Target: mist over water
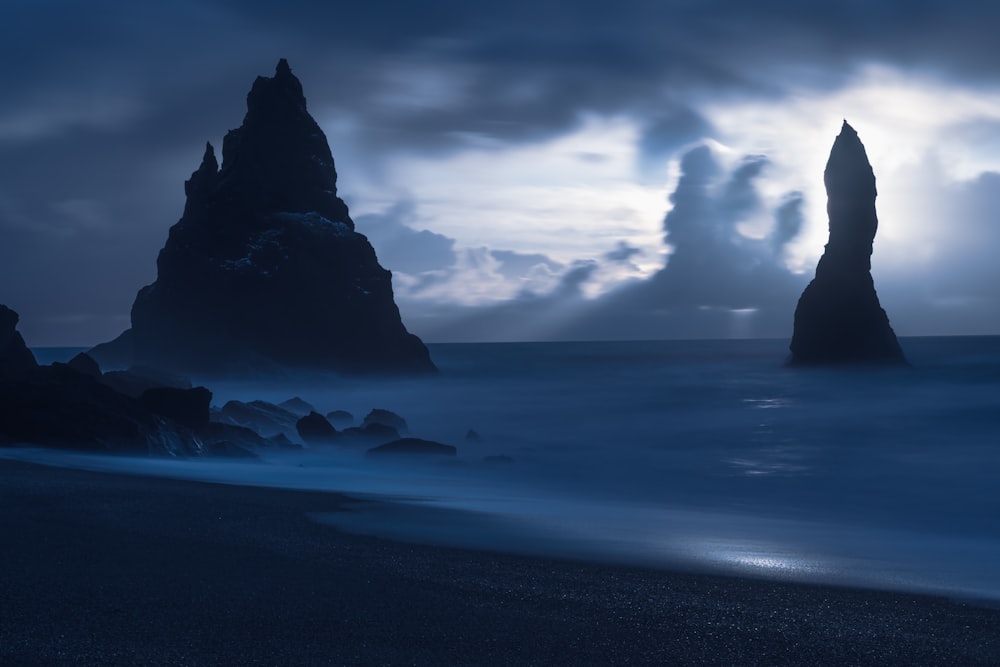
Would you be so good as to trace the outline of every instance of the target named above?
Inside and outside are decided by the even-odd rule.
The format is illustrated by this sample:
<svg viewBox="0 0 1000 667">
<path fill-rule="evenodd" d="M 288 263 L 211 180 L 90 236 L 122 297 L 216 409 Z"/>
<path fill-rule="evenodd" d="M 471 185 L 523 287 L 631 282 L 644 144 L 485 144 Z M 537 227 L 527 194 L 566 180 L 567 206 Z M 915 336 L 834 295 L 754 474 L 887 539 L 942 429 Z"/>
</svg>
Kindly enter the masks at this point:
<svg viewBox="0 0 1000 667">
<path fill-rule="evenodd" d="M 365 459 L 362 450 L 330 446 L 267 454 L 264 463 L 144 460 L 0 449 L 0 454 L 81 467 L 120 470 L 231 483 L 332 490 L 389 501 L 313 517 L 351 532 L 431 543 L 886 588 L 938 592 L 1000 601 L 1000 500 L 995 490 L 1000 470 L 1000 337 L 902 340 L 912 368 L 831 370 L 783 368 L 787 341 L 636 342 L 430 345 L 441 375 L 427 378 L 362 380 L 311 375 L 266 382 L 210 382 L 216 406 L 230 399 L 280 401 L 298 395 L 324 412 L 344 408 L 360 419 L 374 406 L 393 410 L 406 418 L 412 435 L 458 446 L 458 460 L 385 462 Z M 463 440 L 470 427 L 482 436 L 480 443 Z M 510 457 L 508 463 L 484 460 L 496 456 Z"/>
</svg>

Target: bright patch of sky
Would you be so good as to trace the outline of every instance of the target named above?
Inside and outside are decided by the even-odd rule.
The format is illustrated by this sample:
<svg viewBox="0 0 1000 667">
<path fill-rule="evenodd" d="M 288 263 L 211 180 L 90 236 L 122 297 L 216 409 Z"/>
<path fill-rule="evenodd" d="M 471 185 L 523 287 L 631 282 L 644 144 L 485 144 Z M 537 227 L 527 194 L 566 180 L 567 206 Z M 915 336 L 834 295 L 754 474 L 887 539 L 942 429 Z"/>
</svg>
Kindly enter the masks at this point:
<svg viewBox="0 0 1000 667">
<path fill-rule="evenodd" d="M 796 90 L 780 100 L 737 103 L 729 101 L 705 105 L 702 110 L 720 132 L 719 139 L 737 153 L 761 153 L 768 156 L 771 165 L 759 188 L 768 196 L 777 197 L 791 189 L 805 193 L 805 230 L 788 250 L 791 268 L 810 271 L 821 253 L 827 237 L 826 197 L 822 177 L 830 148 L 844 118 L 858 131 L 876 175 L 879 196 L 876 203 L 880 222 L 875 254 L 890 262 L 901 260 L 908 262 L 933 254 L 932 239 L 941 226 L 920 204 L 920 190 L 936 179 L 938 188 L 971 179 L 986 171 L 1000 171 L 1000 155 L 994 133 L 985 130 L 1000 123 L 1000 91 L 973 90 L 949 83 L 901 73 L 885 67 L 872 66 L 862 69 L 851 84 L 835 91 Z M 994 137 L 993 142 L 983 142 L 983 136 Z"/>
<path fill-rule="evenodd" d="M 672 206 L 667 199 L 677 183 L 679 160 L 689 145 L 668 158 L 663 182 L 651 183 L 641 175 L 641 131 L 637 120 L 624 115 L 606 117 L 583 115 L 575 130 L 540 142 L 511 144 L 476 135 L 465 136 L 462 148 L 444 153 L 403 153 L 390 155 L 377 170 L 351 173 L 349 201 L 355 214 L 382 211 L 403 198 L 413 201 L 413 217 L 403 224 L 456 239 L 457 260 L 450 270 L 422 280 L 396 272 L 404 297 L 471 304 L 505 300 L 525 290 L 540 294 L 558 285 L 558 272 L 542 266 L 514 280 L 498 271 L 490 249 L 543 254 L 569 270 L 577 262 L 600 260 L 622 243 L 639 250 L 622 263 L 598 262 L 581 289 L 586 296 L 598 296 L 625 280 L 648 277 L 668 261 L 670 248 L 663 243 L 663 218 Z M 803 193 L 805 229 L 787 248 L 783 259 L 794 273 L 811 273 L 828 237 L 823 171 L 829 151 L 845 117 L 860 134 L 876 174 L 879 192 L 877 206 L 881 222 L 875 257 L 876 273 L 932 261 L 941 227 L 924 205 L 927 187 L 945 187 L 1000 167 L 1000 153 L 988 140 L 1000 123 L 1000 92 L 983 92 L 875 66 L 862 68 L 852 82 L 836 90 L 795 89 L 782 99 L 706 101 L 699 108 L 717 132 L 704 139 L 725 172 L 732 172 L 749 155 L 766 155 L 767 165 L 754 184 L 761 203 L 750 217 L 739 222 L 739 232 L 750 238 L 763 238 L 773 230 L 776 211 L 792 192 Z M 350 158 L 349 125 L 342 116 L 331 137 Z"/>
<path fill-rule="evenodd" d="M 562 264 L 599 258 L 618 249 L 621 243 L 644 250 L 631 256 L 628 261 L 595 273 L 589 293 L 601 293 L 600 283 L 615 284 L 625 278 L 646 277 L 663 265 L 662 222 L 668 206 L 669 184 L 643 185 L 637 175 L 639 130 L 635 122 L 627 117 L 604 118 L 587 115 L 573 132 L 545 141 L 527 144 L 507 144 L 476 136 L 468 137 L 465 148 L 445 155 L 405 154 L 391 157 L 376 174 L 350 176 L 350 191 L 345 191 L 354 217 L 383 210 L 402 197 L 416 202 L 415 218 L 406 224 L 453 238 L 461 250 L 457 273 L 463 275 L 463 297 L 438 288 L 426 294 L 468 301 L 474 294 L 478 302 L 507 297 L 525 287 L 522 283 L 505 283 L 490 267 L 494 261 L 483 254 L 483 248 L 542 254 Z M 536 275 L 538 285 L 553 281 Z M 472 274 L 485 284 L 470 284 Z M 403 191 L 386 184 L 406 184 Z"/>
</svg>

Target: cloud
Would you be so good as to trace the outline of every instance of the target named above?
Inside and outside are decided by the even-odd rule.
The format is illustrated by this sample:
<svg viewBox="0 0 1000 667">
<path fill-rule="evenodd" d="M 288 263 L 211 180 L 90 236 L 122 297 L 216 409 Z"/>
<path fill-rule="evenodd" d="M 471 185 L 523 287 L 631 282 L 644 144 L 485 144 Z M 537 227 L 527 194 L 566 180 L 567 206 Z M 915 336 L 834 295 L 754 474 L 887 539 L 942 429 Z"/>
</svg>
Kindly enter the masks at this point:
<svg viewBox="0 0 1000 667">
<path fill-rule="evenodd" d="M 575 262 L 549 292 L 524 294 L 496 305 L 465 308 L 439 308 L 432 317 L 417 323 L 418 331 L 432 339 L 512 340 L 512 332 L 530 339 L 576 339 L 756 336 L 789 336 L 794 304 L 807 279 L 785 267 L 782 250 L 794 238 L 800 225 L 801 194 L 789 193 L 775 209 L 767 209 L 757 183 L 764 176 L 768 162 L 761 156 L 747 156 L 730 169 L 721 164 L 709 145 L 692 148 L 680 159 L 680 177 L 670 200 L 673 206 L 663 219 L 664 241 L 672 250 L 665 267 L 646 279 L 632 279 L 596 298 L 587 298 L 586 288 L 606 267 L 628 261 L 641 251 L 621 242 L 601 260 Z M 753 239 L 740 232 L 740 224 L 751 216 L 769 214 L 772 228 L 761 238 Z"/>
<path fill-rule="evenodd" d="M 928 210 L 897 209 L 892 177 L 889 161 L 927 164 L 926 147 L 939 151 L 947 173 L 927 187 L 961 214 L 941 213 L 992 243 L 993 229 L 980 226 L 991 180 L 978 174 L 997 170 L 1000 124 L 984 110 L 997 106 L 1000 6 L 979 2 L 845 2 L 821 4 L 785 0 L 670 3 L 539 0 L 483 3 L 435 0 L 414 4 L 390 0 L 350 3 L 179 0 L 169 3 L 47 1 L 11 4 L 0 27 L 0 57 L 9 64 L 0 105 L 0 196 L 7 219 L 0 244 L 18 271 L 9 270 L 3 287 L 19 301 L 53 304 L 52 316 L 74 312 L 55 291 L 64 290 L 101 312 L 126 313 L 137 288 L 151 279 L 157 251 L 183 207 L 183 182 L 197 166 L 205 139 L 216 142 L 242 118 L 244 96 L 254 76 L 270 73 L 278 57 L 287 57 L 305 85 L 310 109 L 328 133 L 341 175 L 340 187 L 353 211 L 368 211 L 374 245 L 406 296 L 460 298 L 456 280 L 482 280 L 467 291 L 483 301 L 551 293 L 575 261 L 592 259 L 597 265 L 577 287 L 590 297 L 576 306 L 632 301 L 641 313 L 684 308 L 752 308 L 763 284 L 785 293 L 783 260 L 810 272 L 826 238 L 820 175 L 829 143 L 830 116 L 865 115 L 859 126 L 879 176 L 883 220 L 876 258 L 914 257 L 916 245 L 896 244 L 895 233 L 927 243 L 925 262 L 931 299 L 989 298 L 988 281 L 995 274 L 980 244 L 938 238 L 932 230 L 898 230 L 893 221 L 930 225 Z M 663 197 L 682 174 L 678 156 L 706 138 L 768 159 L 735 165 L 716 155 L 715 174 L 704 174 L 705 197 L 678 189 L 669 236 L 670 264 L 652 280 L 668 247 L 656 241 Z M 392 208 L 410 192 L 412 209 Z M 55 238 L 69 232 L 77 239 L 72 246 Z M 694 184 L 698 165 L 691 163 L 686 177 Z M 901 276 L 907 272 L 901 260 L 889 263 Z M 873 65 L 895 76 L 872 76 Z"/>
<path fill-rule="evenodd" d="M 425 229 L 416 230 L 407 223 L 416 219 L 416 207 L 412 199 L 398 202 L 382 213 L 361 215 L 355 221 L 357 231 L 366 235 L 376 250 L 380 263 L 387 269 L 416 275 L 425 272 L 449 269 L 456 261 L 455 240 Z"/>
<path fill-rule="evenodd" d="M 772 248 L 776 254 L 782 253 L 787 245 L 797 237 L 803 228 L 803 196 L 801 192 L 794 191 L 785 195 L 784 200 L 775 212 L 775 223 L 774 230 L 771 236 Z"/>
<path fill-rule="evenodd" d="M 500 263 L 496 270 L 508 280 L 517 280 L 528 279 L 534 276 L 554 276 L 562 272 L 564 265 L 541 253 L 523 253 L 507 250 L 491 250 L 489 254 Z"/>
<path fill-rule="evenodd" d="M 642 250 L 636 247 L 630 245 L 624 241 L 619 241 L 614 250 L 605 253 L 604 258 L 616 263 L 629 263 L 632 257 L 642 254 Z"/>
</svg>

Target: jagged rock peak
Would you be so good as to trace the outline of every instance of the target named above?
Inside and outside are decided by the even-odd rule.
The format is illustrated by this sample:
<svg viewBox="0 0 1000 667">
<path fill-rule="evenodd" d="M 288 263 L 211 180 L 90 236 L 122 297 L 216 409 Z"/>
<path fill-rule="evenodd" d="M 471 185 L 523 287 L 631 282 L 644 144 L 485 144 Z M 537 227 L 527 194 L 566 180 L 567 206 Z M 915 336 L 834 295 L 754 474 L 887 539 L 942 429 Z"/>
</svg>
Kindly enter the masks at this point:
<svg viewBox="0 0 1000 667">
<path fill-rule="evenodd" d="M 237 197 L 247 201 L 248 207 L 256 211 L 308 213 L 315 212 L 329 220 L 342 223 L 353 229 L 354 225 L 345 203 L 337 197 L 337 175 L 333 158 L 326 136 L 308 112 L 301 84 L 283 58 L 278 64 L 274 77 L 257 77 L 247 97 L 247 110 L 240 128 L 229 131 L 223 140 L 223 161 L 217 186 L 226 193 L 225 197 Z"/>
<path fill-rule="evenodd" d="M 199 168 L 194 172 L 189 180 L 185 182 L 185 195 L 190 198 L 198 195 L 196 194 L 214 185 L 219 170 L 219 166 L 216 158 L 214 148 L 210 142 L 206 142 L 206 148 Z"/>
<path fill-rule="evenodd" d="M 878 225 L 875 203 L 877 195 L 874 173 L 858 133 L 845 121 L 831 151 L 824 175 L 828 198 L 829 240 L 817 267 L 815 277 L 805 289 L 796 307 L 790 361 L 794 365 L 862 363 L 882 363 L 905 364 L 905 359 L 885 312 L 880 305 L 870 271 L 874 239 Z"/>
<path fill-rule="evenodd" d="M 132 362 L 199 375 L 235 372 L 261 372 L 278 367 L 309 367 L 356 373 L 435 372 L 424 343 L 405 329 L 393 298 L 390 273 L 380 266 L 368 239 L 355 231 L 346 203 L 337 196 L 334 162 L 325 135 L 307 111 L 302 87 L 286 61 L 280 60 L 272 77 L 258 77 L 250 90 L 242 126 L 225 134 L 220 169 L 211 144 L 207 145 L 199 167 L 185 184 L 187 199 L 183 216 L 172 228 L 157 261 L 157 280 L 139 291 L 132 308 L 132 334 L 93 351 L 101 358 L 132 356 Z"/>
<path fill-rule="evenodd" d="M 282 58 L 277 64 L 274 77 L 258 76 L 253 85 L 247 97 L 248 113 L 252 113 L 262 110 L 272 109 L 277 105 L 303 112 L 306 110 L 306 101 L 301 83 L 293 73 L 286 59 Z"/>
</svg>

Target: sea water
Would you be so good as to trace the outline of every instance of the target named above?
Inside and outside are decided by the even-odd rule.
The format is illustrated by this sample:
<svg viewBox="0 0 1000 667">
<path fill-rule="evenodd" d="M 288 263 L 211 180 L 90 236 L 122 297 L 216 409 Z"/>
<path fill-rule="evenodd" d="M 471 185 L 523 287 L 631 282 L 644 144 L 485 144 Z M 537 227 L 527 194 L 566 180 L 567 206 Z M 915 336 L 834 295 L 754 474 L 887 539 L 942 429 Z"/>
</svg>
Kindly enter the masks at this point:
<svg viewBox="0 0 1000 667">
<path fill-rule="evenodd" d="M 911 368 L 794 369 L 784 366 L 788 341 L 756 340 L 431 345 L 431 354 L 442 373 L 434 377 L 364 380 L 313 375 L 264 381 L 210 381 L 217 406 L 230 399 L 280 401 L 298 395 L 324 412 L 344 408 L 360 418 L 372 408 L 391 409 L 406 418 L 411 435 L 456 445 L 456 460 L 375 462 L 358 450 L 329 446 L 266 454 L 263 463 L 135 460 L 37 452 L 16 454 L 62 464 L 246 484 L 332 490 L 384 502 L 359 504 L 348 511 L 313 516 L 342 530 L 400 540 L 621 563 L 937 593 L 996 601 L 1000 594 L 1000 337 L 903 339 Z M 472 428 L 481 438 L 465 439 Z"/>
</svg>

